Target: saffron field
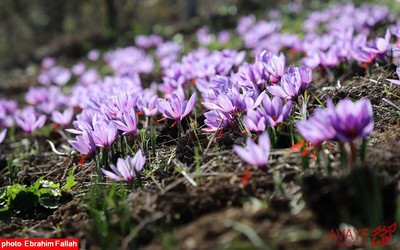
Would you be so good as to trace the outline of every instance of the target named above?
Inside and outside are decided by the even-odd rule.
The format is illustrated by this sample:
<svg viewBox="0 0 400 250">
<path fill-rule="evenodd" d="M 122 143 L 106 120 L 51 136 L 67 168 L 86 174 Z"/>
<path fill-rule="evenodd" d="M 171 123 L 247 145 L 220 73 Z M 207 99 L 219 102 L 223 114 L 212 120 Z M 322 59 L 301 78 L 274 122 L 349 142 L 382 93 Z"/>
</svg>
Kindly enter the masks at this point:
<svg viewBox="0 0 400 250">
<path fill-rule="evenodd" d="M 400 4 L 394 1 L 387 4 L 327 4 L 319 10 L 306 9 L 298 2 L 252 14 L 237 16 L 235 26 L 223 29 L 201 24 L 190 32 L 164 36 L 160 34 L 137 34 L 122 46 L 116 45 L 106 48 L 90 48 L 84 57 L 77 60 L 54 56 L 44 57 L 33 69 L 33 77 L 16 93 L 3 86 L 0 95 L 0 238 L 78 238 L 81 249 L 344 249 L 358 247 L 369 249 L 400 249 L 397 225 L 400 212 L 398 195 L 400 175 Z"/>
</svg>

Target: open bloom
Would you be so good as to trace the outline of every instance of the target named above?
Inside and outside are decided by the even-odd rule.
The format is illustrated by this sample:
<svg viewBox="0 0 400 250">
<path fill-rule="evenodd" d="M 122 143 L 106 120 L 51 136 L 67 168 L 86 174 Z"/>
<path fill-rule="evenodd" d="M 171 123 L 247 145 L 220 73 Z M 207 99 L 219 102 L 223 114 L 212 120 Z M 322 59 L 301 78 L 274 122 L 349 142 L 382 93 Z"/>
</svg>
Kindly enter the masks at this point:
<svg viewBox="0 0 400 250">
<path fill-rule="evenodd" d="M 299 95 L 303 94 L 308 87 L 309 87 L 312 80 L 312 72 L 310 68 L 303 66 L 299 68 L 290 66 L 287 74 L 283 75 L 281 81 L 279 85 L 278 84 L 271 86 L 267 87 L 268 91 L 272 94 L 279 97 L 296 101 Z"/>
<path fill-rule="evenodd" d="M 339 140 L 346 141 L 351 141 L 355 139 L 365 138 L 372 133 L 374 127 L 373 114 L 372 106 L 368 98 L 364 98 L 356 102 L 352 102 L 351 100 L 346 98 L 347 99 L 342 100 L 337 104 L 336 109 L 335 115 L 331 119 L 332 125 L 336 132 L 336 136 Z"/>
<path fill-rule="evenodd" d="M 272 98 L 272 100 L 270 99 L 268 95 L 265 95 L 262 101 L 264 114 L 265 114 L 266 120 L 270 126 L 276 126 L 286 120 L 290 113 L 292 109 L 292 103 L 290 100 L 285 103 L 282 102 L 281 98 L 277 97 Z"/>
<path fill-rule="evenodd" d="M 15 116 L 15 120 L 18 126 L 24 130 L 26 132 L 31 133 L 37 129 L 43 127 L 46 121 L 46 116 L 44 115 L 37 116 L 35 111 L 34 110 L 34 109 L 29 107 L 22 110 L 19 114 Z"/>
<path fill-rule="evenodd" d="M 113 122 L 100 121 L 94 125 L 94 130 L 92 133 L 93 139 L 96 145 L 96 146 L 101 147 L 109 148 L 116 138 L 118 130 Z"/>
<path fill-rule="evenodd" d="M 285 63 L 286 59 L 283 53 L 282 53 L 278 56 L 272 56 L 269 62 L 266 66 L 266 69 L 269 74 L 269 80 L 271 84 L 273 84 L 279 82 L 279 81 L 284 74 L 285 68 Z"/>
<path fill-rule="evenodd" d="M 65 126 L 69 124 L 71 122 L 73 114 L 73 110 L 72 108 L 68 108 L 70 109 L 66 109 L 62 114 L 60 111 L 53 111 L 51 116 L 53 121 L 54 122 L 63 126 Z"/>
<path fill-rule="evenodd" d="M 374 126 L 372 107 L 370 101 L 366 98 L 365 98 L 353 103 L 350 99 L 341 100 L 335 107 L 329 98 L 327 104 L 327 109 L 317 109 L 314 115 L 305 121 L 300 121 L 296 123 L 296 127 L 302 136 L 313 144 L 318 145 L 325 141 L 334 139 L 347 142 L 355 139 L 364 138 L 371 134 Z"/>
<path fill-rule="evenodd" d="M 135 154 L 134 158 L 129 156 L 125 159 L 119 158 L 117 161 L 117 166 L 110 164 L 111 171 L 103 169 L 102 170 L 103 174 L 108 177 L 114 180 L 119 181 L 132 182 L 135 178 L 137 173 L 141 171 L 145 163 L 146 158 L 143 155 L 141 150 L 140 150 Z"/>
<path fill-rule="evenodd" d="M 82 132 L 82 134 L 77 136 L 76 139 L 77 140 L 68 140 L 68 142 L 73 148 L 79 152 L 84 155 L 90 155 L 96 152 L 96 146 L 93 140 L 91 132 L 92 131 L 86 130 Z"/>
<path fill-rule="evenodd" d="M 1 144 L 4 140 L 6 136 L 7 130 L 8 129 L 4 129 L 4 130 L 0 132 L 0 142 Z"/>
<path fill-rule="evenodd" d="M 157 102 L 157 97 L 158 96 L 154 95 L 148 101 L 143 98 L 139 98 L 138 101 L 137 105 L 140 110 L 147 116 L 150 117 L 156 115 L 158 111 L 157 106 L 156 108 Z"/>
<path fill-rule="evenodd" d="M 305 121 L 299 121 L 295 124 L 297 129 L 303 137 L 305 139 L 314 145 L 320 145 L 323 141 L 334 139 L 336 133 L 331 123 L 331 118 L 334 114 L 335 110 L 332 102 L 328 101 L 328 109 L 317 108 L 314 115 Z"/>
<path fill-rule="evenodd" d="M 249 136 L 246 140 L 246 144 L 247 148 L 236 145 L 233 146 L 233 149 L 238 156 L 247 163 L 256 167 L 264 167 L 268 165 L 268 160 L 270 152 L 270 140 L 268 134 L 265 132 L 259 136 L 258 142 L 258 146 Z"/>
<path fill-rule="evenodd" d="M 244 123 L 246 127 L 249 131 L 261 133 L 260 132 L 266 131 L 265 130 L 267 126 L 266 119 L 266 117 L 262 115 L 262 112 L 258 112 L 261 110 L 259 110 L 260 108 L 256 109 L 258 110 L 254 110 L 250 109 L 248 110 L 246 115 L 243 120 Z"/>
<path fill-rule="evenodd" d="M 196 98 L 196 93 L 193 93 L 189 100 L 187 101 L 181 101 L 181 99 L 174 93 L 173 93 L 170 98 L 170 102 L 169 102 L 164 99 L 159 98 L 157 103 L 157 107 L 160 112 L 161 113 L 166 117 L 174 120 L 177 122 L 181 122 L 183 118 L 189 114 L 192 110 L 195 104 Z"/>
<path fill-rule="evenodd" d="M 138 135 L 137 134 L 137 123 L 136 114 L 134 109 L 133 109 L 129 112 L 124 112 L 121 117 L 116 120 L 113 120 L 117 128 L 118 129 L 124 132 L 123 134 L 130 134 L 134 136 Z"/>
</svg>

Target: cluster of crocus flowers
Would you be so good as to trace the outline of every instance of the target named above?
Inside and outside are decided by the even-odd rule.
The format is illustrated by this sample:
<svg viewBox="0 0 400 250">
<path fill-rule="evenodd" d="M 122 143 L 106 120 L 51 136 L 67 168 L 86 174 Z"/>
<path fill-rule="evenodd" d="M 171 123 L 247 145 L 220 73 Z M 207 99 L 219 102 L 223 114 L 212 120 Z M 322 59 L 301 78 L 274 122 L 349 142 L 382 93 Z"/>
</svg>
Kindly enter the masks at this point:
<svg viewBox="0 0 400 250">
<path fill-rule="evenodd" d="M 263 132 L 258 139 L 258 145 L 249 137 L 247 137 L 246 142 L 246 147 L 235 145 L 233 147 L 234 152 L 244 161 L 249 164 L 255 167 L 265 167 L 268 165 L 268 161 L 270 152 L 270 139 L 267 132 Z"/>
<path fill-rule="evenodd" d="M 274 127 L 278 125 L 287 119 L 291 112 L 292 108 L 292 104 L 291 100 L 284 102 L 281 98 L 276 96 L 271 99 L 268 95 L 264 93 L 257 99 L 261 98 L 261 105 L 255 108 L 254 110 L 252 109 L 247 110 L 247 113 L 243 120 L 244 124 L 249 131 L 261 133 L 269 126 Z"/>
<path fill-rule="evenodd" d="M 139 150 L 135 155 L 134 157 L 128 156 L 128 157 L 124 159 L 122 158 L 118 158 L 116 166 L 114 164 L 110 164 L 110 170 L 107 170 L 104 168 L 101 169 L 104 175 L 109 178 L 113 180 L 120 181 L 124 181 L 128 183 L 132 183 L 135 179 L 137 175 L 142 169 L 145 163 L 146 159 L 141 150 Z"/>
</svg>

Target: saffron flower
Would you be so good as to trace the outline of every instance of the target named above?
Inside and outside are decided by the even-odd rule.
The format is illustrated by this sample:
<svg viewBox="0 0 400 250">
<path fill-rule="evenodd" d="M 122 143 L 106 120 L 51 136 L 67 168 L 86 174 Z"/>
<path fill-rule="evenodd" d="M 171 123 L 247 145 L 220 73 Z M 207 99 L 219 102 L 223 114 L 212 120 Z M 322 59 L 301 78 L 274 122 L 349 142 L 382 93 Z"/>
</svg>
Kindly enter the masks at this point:
<svg viewBox="0 0 400 250">
<path fill-rule="evenodd" d="M 121 117 L 116 120 L 113 120 L 116 126 L 116 128 L 122 131 L 124 135 L 129 134 L 136 136 L 137 134 L 137 121 L 136 114 L 134 109 L 133 109 L 129 112 L 124 112 Z"/>
<path fill-rule="evenodd" d="M 303 94 L 309 87 L 312 80 L 312 72 L 310 68 L 303 66 L 299 68 L 290 66 L 287 74 L 283 75 L 279 85 L 275 85 L 267 87 L 267 90 L 272 94 L 279 97 L 296 101 L 299 95 Z"/>
<path fill-rule="evenodd" d="M 229 114 L 223 113 L 222 111 L 218 110 L 212 110 L 204 114 L 205 118 L 204 124 L 205 123 L 208 127 L 203 130 L 211 132 L 220 130 L 227 127 L 227 126 L 234 121 L 230 118 Z"/>
<path fill-rule="evenodd" d="M 156 115 L 158 111 L 157 106 L 156 108 L 157 102 L 157 97 L 158 96 L 154 95 L 148 101 L 143 98 L 139 98 L 138 101 L 137 105 L 140 110 L 145 114 L 143 115 L 150 117 Z"/>
<path fill-rule="evenodd" d="M 356 102 L 352 102 L 351 100 L 346 98 L 347 99 L 342 100 L 337 104 L 336 109 L 335 115 L 331 117 L 332 126 L 336 132 L 336 137 L 340 140 L 349 142 L 355 139 L 359 139 L 364 138 L 368 136 L 372 133 L 374 126 L 373 113 L 372 106 L 368 98 L 364 98 Z"/>
<path fill-rule="evenodd" d="M 268 95 L 264 95 L 264 97 L 262 101 L 263 107 L 265 112 L 262 112 L 265 114 L 266 120 L 270 126 L 276 126 L 286 120 L 288 116 L 289 116 L 292 109 L 292 103 L 289 99 L 284 105 L 280 97 L 275 97 L 271 100 Z"/>
<path fill-rule="evenodd" d="M 350 99 L 341 100 L 335 107 L 329 98 L 327 102 L 327 109 L 318 108 L 313 116 L 305 121 L 300 121 L 296 123 L 296 127 L 302 136 L 313 144 L 318 145 L 325 141 L 334 139 L 347 142 L 351 142 L 355 139 L 365 138 L 372 133 L 374 125 L 373 118 L 372 106 L 369 99 L 365 98 L 353 103 Z"/>
<path fill-rule="evenodd" d="M 266 121 L 266 117 L 261 114 L 263 112 L 259 112 L 259 110 L 253 110 L 249 109 L 247 112 L 246 116 L 244 117 L 243 121 L 246 127 L 249 131 L 261 133 L 260 132 L 266 131 L 265 130 L 267 126 Z"/>
<path fill-rule="evenodd" d="M 268 160 L 270 152 L 270 139 L 267 133 L 265 132 L 259 136 L 258 142 L 258 146 L 249 136 L 246 140 L 246 148 L 236 145 L 233 146 L 233 149 L 238 156 L 247 163 L 253 166 L 258 167 L 266 167 L 268 164 Z"/>
<path fill-rule="evenodd" d="M 299 121 L 295 124 L 297 129 L 304 138 L 312 144 L 317 146 L 325 141 L 334 139 L 336 135 L 336 132 L 333 127 L 331 123 L 331 118 L 334 114 L 335 110 L 332 102 L 328 99 L 328 109 L 317 108 L 313 116 L 308 119 L 309 120 L 303 121 Z"/>
<path fill-rule="evenodd" d="M 188 115 L 192 110 L 195 104 L 196 98 L 196 93 L 193 93 L 192 95 L 188 101 L 182 101 L 174 92 L 171 96 L 171 97 L 169 102 L 164 99 L 160 98 L 158 99 L 157 106 L 158 110 L 166 117 L 170 119 L 172 119 L 176 122 L 180 123 L 184 117 Z"/>
<path fill-rule="evenodd" d="M 73 148 L 79 152 L 84 155 L 90 155 L 95 153 L 96 151 L 96 146 L 92 137 L 91 131 L 87 130 L 86 130 L 82 132 L 82 134 L 77 136 L 76 139 L 77 140 L 68 140 L 68 142 Z"/>
<path fill-rule="evenodd" d="M 133 181 L 134 181 L 135 178 L 137 173 L 141 171 L 145 163 L 146 158 L 143 155 L 141 150 L 140 150 L 135 154 L 134 158 L 129 156 L 125 159 L 119 158 L 117 161 L 117 166 L 110 164 L 111 171 L 107 170 L 103 168 L 101 169 L 104 175 L 110 178 L 111 179 L 118 181 L 124 181 L 129 183 Z"/>
<path fill-rule="evenodd" d="M 98 50 L 92 50 L 88 52 L 87 57 L 90 61 L 97 61 L 99 59 L 100 55 L 100 51 Z"/>
<path fill-rule="evenodd" d="M 31 133 L 37 129 L 43 127 L 46 121 L 46 116 L 44 115 L 37 116 L 36 113 L 32 107 L 28 107 L 28 108 L 23 109 L 19 114 L 15 116 L 15 120 L 18 126 L 28 133 Z"/>
<path fill-rule="evenodd" d="M 4 129 L 4 130 L 0 132 L 0 143 L 2 143 L 3 142 L 5 138 L 7 133 L 7 129 Z"/>
<path fill-rule="evenodd" d="M 278 56 L 272 56 L 269 62 L 266 66 L 266 69 L 269 74 L 269 80 L 271 84 L 273 84 L 278 83 L 281 78 L 284 74 L 285 68 L 285 63 L 286 59 L 283 53 L 282 53 Z"/>
<path fill-rule="evenodd" d="M 62 114 L 60 111 L 53 111 L 51 117 L 53 121 L 54 122 L 60 125 L 64 126 L 69 125 L 72 119 L 73 114 L 73 110 L 72 108 L 68 108 L 70 109 L 66 109 Z"/>
<path fill-rule="evenodd" d="M 114 141 L 115 141 L 118 131 L 118 130 L 116 126 L 113 122 L 100 121 L 94 125 L 94 130 L 92 133 L 93 139 L 96 146 L 100 147 L 109 148 Z"/>
</svg>

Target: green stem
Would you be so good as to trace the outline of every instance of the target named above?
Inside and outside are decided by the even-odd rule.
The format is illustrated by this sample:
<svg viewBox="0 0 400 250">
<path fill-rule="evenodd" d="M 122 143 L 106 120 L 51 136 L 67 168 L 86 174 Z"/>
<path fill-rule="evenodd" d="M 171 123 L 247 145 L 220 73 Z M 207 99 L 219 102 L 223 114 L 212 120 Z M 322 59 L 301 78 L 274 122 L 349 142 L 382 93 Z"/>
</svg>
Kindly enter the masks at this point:
<svg viewBox="0 0 400 250">
<path fill-rule="evenodd" d="M 177 122 L 179 127 L 178 128 L 178 138 L 181 138 L 184 134 L 185 132 L 182 124 L 180 120 L 179 122 Z"/>
<path fill-rule="evenodd" d="M 125 148 L 124 137 L 122 134 L 120 137 L 120 150 L 123 158 L 125 155 Z"/>
<path fill-rule="evenodd" d="M 366 155 L 367 147 L 367 141 L 368 140 L 364 139 L 363 138 L 362 143 L 360 154 L 360 158 L 362 164 L 363 162 L 364 164 Z"/>
<path fill-rule="evenodd" d="M 340 149 L 340 153 L 341 165 L 342 170 L 347 169 L 348 161 L 347 157 L 347 153 L 345 149 L 345 144 L 342 142 L 340 142 L 339 145 Z"/>
<path fill-rule="evenodd" d="M 350 160 L 349 164 L 350 166 L 354 166 L 356 162 L 356 151 L 354 141 L 350 141 L 349 143 L 350 147 L 350 157 L 349 161 Z"/>
</svg>

